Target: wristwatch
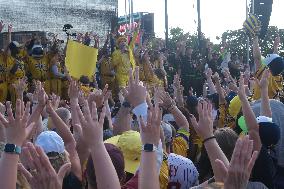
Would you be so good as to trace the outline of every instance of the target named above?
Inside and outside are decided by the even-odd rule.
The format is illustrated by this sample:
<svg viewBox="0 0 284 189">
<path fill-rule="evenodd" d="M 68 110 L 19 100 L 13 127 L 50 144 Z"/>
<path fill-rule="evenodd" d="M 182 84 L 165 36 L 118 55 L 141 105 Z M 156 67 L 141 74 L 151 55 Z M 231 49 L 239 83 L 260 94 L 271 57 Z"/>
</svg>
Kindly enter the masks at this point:
<svg viewBox="0 0 284 189">
<path fill-rule="evenodd" d="M 152 152 L 157 151 L 157 147 L 153 144 L 144 144 L 142 147 L 142 151 L 148 152 Z"/>
<path fill-rule="evenodd" d="M 16 144 L 10 144 L 8 143 L 5 145 L 4 152 L 12 154 L 21 154 L 21 147 L 14 145 Z"/>
</svg>

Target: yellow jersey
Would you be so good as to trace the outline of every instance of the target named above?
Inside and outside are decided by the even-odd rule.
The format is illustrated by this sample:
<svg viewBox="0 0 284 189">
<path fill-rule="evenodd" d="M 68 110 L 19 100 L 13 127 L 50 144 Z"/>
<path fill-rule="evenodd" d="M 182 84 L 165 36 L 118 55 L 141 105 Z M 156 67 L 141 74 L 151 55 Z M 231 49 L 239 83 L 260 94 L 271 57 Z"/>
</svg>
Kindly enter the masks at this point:
<svg viewBox="0 0 284 189">
<path fill-rule="evenodd" d="M 17 80 L 22 78 L 25 77 L 25 64 L 21 59 L 17 59 L 9 55 L 8 55 L 6 59 L 6 62 L 8 74 L 8 81 L 9 83 L 13 83 Z M 17 67 L 16 65 L 17 63 Z"/>
<path fill-rule="evenodd" d="M 28 70 L 31 74 L 32 75 L 32 79 L 43 81 L 47 80 L 49 75 L 49 61 L 47 56 L 43 56 L 42 58 L 38 60 L 32 57 L 28 57 Z"/>
<path fill-rule="evenodd" d="M 283 79 L 281 75 L 275 76 L 270 75 L 268 79 L 269 83 L 268 88 L 268 94 L 270 99 L 272 99 L 278 96 L 279 92 L 283 90 Z M 254 86 L 253 91 L 253 100 L 257 100 L 261 98 L 261 92 L 259 87 L 258 86 Z M 264 71 L 267 67 L 263 65 L 256 72 L 254 77 L 260 80 Z"/>
</svg>

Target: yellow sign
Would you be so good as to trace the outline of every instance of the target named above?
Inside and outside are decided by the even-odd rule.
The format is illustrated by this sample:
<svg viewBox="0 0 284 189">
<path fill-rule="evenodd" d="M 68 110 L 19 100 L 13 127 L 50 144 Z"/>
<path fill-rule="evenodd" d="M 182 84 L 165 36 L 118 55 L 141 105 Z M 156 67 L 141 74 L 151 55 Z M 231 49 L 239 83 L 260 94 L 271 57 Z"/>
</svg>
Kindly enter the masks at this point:
<svg viewBox="0 0 284 189">
<path fill-rule="evenodd" d="M 66 59 L 66 66 L 69 72 L 70 76 L 76 78 L 74 79 L 79 79 L 82 75 L 87 76 L 91 79 L 94 74 L 96 69 L 96 65 L 98 53 L 98 49 L 84 45 L 75 41 L 73 41 L 69 40 L 67 46 Z"/>
</svg>

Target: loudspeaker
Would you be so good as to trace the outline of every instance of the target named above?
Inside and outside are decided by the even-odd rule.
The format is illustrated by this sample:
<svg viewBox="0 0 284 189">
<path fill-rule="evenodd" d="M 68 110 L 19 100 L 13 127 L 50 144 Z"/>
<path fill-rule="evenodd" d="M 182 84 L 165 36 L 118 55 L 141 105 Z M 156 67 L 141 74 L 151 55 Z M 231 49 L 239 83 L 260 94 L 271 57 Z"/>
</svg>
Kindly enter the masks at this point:
<svg viewBox="0 0 284 189">
<path fill-rule="evenodd" d="M 262 39 L 264 38 L 267 32 L 268 27 L 270 20 L 270 16 L 271 16 L 273 0 L 254 0 L 254 13 L 259 19 L 261 21 L 262 25 L 259 38 L 260 37 Z M 253 5 L 251 5 L 250 13 L 251 12 L 252 14 L 253 10 L 252 7 Z"/>
<path fill-rule="evenodd" d="M 150 14 L 146 14 L 142 16 L 142 22 L 141 24 L 142 30 L 143 28 L 146 35 L 154 35 L 154 13 L 148 13 Z"/>
</svg>

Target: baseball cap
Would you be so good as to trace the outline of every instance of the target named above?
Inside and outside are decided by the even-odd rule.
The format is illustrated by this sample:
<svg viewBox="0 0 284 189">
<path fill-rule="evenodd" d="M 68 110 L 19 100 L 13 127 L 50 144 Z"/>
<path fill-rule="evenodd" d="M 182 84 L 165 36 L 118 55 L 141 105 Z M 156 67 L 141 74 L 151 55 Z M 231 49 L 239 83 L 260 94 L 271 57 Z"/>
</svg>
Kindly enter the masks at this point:
<svg viewBox="0 0 284 189">
<path fill-rule="evenodd" d="M 229 103 L 230 103 L 231 100 L 236 96 L 238 95 L 233 91 L 231 91 L 225 98 L 228 104 Z"/>
<path fill-rule="evenodd" d="M 278 125 L 273 122 L 272 123 L 272 118 L 264 116 L 259 116 L 255 119 L 257 119 L 257 123 L 259 124 L 259 133 L 262 144 L 266 146 L 267 147 L 272 146 L 277 144 L 280 138 L 280 129 Z"/>
<path fill-rule="evenodd" d="M 270 54 L 264 59 L 263 63 L 267 66 L 268 66 L 273 76 L 279 75 L 284 69 L 284 61 L 282 57 L 281 57 L 277 54 Z"/>
<path fill-rule="evenodd" d="M 10 46 L 8 46 L 10 50 L 16 49 L 21 47 L 23 46 L 16 41 L 12 41 L 9 45 Z"/>
<path fill-rule="evenodd" d="M 33 57 L 38 58 L 42 57 L 44 53 L 42 45 L 34 45 L 32 48 L 32 55 Z"/>
<path fill-rule="evenodd" d="M 65 148 L 64 146 L 64 142 L 63 140 L 56 132 L 52 131 L 44 131 L 38 136 L 35 142 L 36 145 L 41 147 L 44 151 L 46 154 L 51 152 L 64 153 Z"/>
<path fill-rule="evenodd" d="M 169 177 L 169 183 L 172 182 L 179 183 L 180 187 L 180 189 L 186 189 L 190 188 L 199 184 L 198 178 L 199 176 L 199 174 L 195 166 L 191 160 L 182 156 L 172 153 L 168 155 Z"/>
<path fill-rule="evenodd" d="M 18 47 L 22 47 L 22 45 L 16 41 L 12 41 L 11 44 L 12 45 L 15 47 L 20 48 Z"/>
<path fill-rule="evenodd" d="M 239 96 L 235 96 L 230 102 L 229 107 L 229 113 L 232 117 L 236 118 L 239 113 L 241 109 L 241 102 Z"/>
<path fill-rule="evenodd" d="M 130 130 L 121 134 L 110 138 L 103 142 L 112 144 L 118 147 L 123 153 L 125 164 L 125 171 L 134 174 L 138 168 L 139 167 L 141 154 L 142 145 L 140 137 L 140 133 L 135 131 Z"/>
<path fill-rule="evenodd" d="M 165 141 L 166 143 L 170 143 L 172 140 L 172 128 L 170 124 L 163 121 L 162 120 L 161 126 L 163 130 L 164 134 Z"/>
<path fill-rule="evenodd" d="M 172 114 L 165 114 L 163 117 L 163 121 L 168 123 L 171 122 L 175 122 L 175 120 Z"/>
</svg>

